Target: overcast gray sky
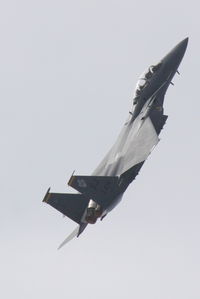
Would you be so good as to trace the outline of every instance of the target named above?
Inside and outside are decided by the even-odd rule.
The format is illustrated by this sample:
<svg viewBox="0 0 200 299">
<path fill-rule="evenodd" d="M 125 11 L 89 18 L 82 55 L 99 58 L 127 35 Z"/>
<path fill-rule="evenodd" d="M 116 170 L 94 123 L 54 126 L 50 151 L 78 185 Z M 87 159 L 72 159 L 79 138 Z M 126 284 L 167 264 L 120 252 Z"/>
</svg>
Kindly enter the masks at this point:
<svg viewBox="0 0 200 299">
<path fill-rule="evenodd" d="M 7 0 L 0 3 L 0 96 L 1 166 L 0 170 L 1 190 L 1 204 L 0 223 L 2 239 L 0 261 L 0 296 L 5 299 L 65 298 L 76 299 L 82 298 L 93 299 L 107 298 L 144 299 L 200 299 L 200 250 L 199 141 L 199 122 L 200 100 L 199 91 L 200 48 L 199 31 L 200 25 L 198 1 L 170 1 L 90 0 L 81 1 Z M 60 243 L 77 225 L 49 206 L 42 203 L 43 196 L 50 185 L 55 192 L 72 192 L 66 184 L 74 168 L 76 173 L 90 175 L 114 141 L 127 116 L 131 104 L 136 81 L 146 67 L 158 61 L 174 46 L 188 35 L 190 39 L 188 48 L 180 68 L 181 75 L 174 79 L 175 86 L 169 88 L 165 100 L 165 113 L 170 116 L 161 136 L 161 141 L 145 164 L 137 178 L 127 191 L 121 204 L 101 223 L 89 227 L 79 239 L 71 242 L 60 251 L 55 250 Z"/>
</svg>

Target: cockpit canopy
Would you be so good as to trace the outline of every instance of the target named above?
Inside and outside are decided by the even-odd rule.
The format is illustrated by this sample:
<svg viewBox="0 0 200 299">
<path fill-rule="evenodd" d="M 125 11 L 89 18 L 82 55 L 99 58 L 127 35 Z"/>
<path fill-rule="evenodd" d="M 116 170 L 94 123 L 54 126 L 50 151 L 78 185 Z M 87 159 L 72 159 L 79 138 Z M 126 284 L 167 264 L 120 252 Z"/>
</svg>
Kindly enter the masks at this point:
<svg viewBox="0 0 200 299">
<path fill-rule="evenodd" d="M 142 90 L 147 86 L 149 81 L 148 81 L 157 71 L 161 66 L 162 64 L 161 62 L 156 65 L 151 65 L 140 77 L 136 85 L 136 89 L 135 92 L 136 96 L 139 96 Z"/>
</svg>

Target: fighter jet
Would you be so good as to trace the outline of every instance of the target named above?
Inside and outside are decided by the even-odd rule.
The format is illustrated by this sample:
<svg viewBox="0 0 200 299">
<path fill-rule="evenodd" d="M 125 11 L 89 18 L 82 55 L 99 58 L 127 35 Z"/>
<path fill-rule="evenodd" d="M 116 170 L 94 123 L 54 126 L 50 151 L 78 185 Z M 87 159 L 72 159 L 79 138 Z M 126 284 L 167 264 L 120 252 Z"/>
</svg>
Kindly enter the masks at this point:
<svg viewBox="0 0 200 299">
<path fill-rule="evenodd" d="M 168 117 L 164 113 L 163 104 L 165 94 L 175 74 L 179 73 L 178 68 L 187 48 L 188 38 L 186 38 L 176 46 L 162 59 L 156 64 L 149 67 L 140 77 L 135 90 L 132 107 L 127 119 L 115 143 L 100 164 L 94 171 L 91 176 L 76 175 L 73 173 L 67 184 L 79 192 L 72 194 L 51 193 L 49 188 L 43 200 L 44 201 L 77 223 L 78 227 L 72 233 L 60 246 L 61 247 L 75 236 L 79 236 L 84 230 L 88 224 L 94 224 L 98 219 L 102 219 L 120 202 L 125 191 L 129 185 L 135 179 L 144 163 L 147 158 L 159 141 L 159 135 Z"/>
</svg>

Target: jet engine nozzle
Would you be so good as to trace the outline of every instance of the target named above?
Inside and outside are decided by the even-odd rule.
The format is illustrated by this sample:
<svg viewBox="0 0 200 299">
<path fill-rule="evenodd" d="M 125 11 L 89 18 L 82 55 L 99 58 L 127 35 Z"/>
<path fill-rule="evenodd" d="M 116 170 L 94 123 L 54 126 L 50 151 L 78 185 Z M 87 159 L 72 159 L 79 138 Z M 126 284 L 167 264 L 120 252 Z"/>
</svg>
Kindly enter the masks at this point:
<svg viewBox="0 0 200 299">
<path fill-rule="evenodd" d="M 92 207 L 88 207 L 90 208 L 87 208 L 86 216 L 85 219 L 87 223 L 94 224 L 96 223 L 98 217 L 96 217 L 95 210 L 96 209 Z"/>
<path fill-rule="evenodd" d="M 100 205 L 96 205 L 98 206 L 95 208 L 95 214 L 97 218 L 100 218 L 102 216 L 103 212 L 103 211 Z"/>
<path fill-rule="evenodd" d="M 87 223 L 94 224 L 95 224 L 98 218 L 101 217 L 102 213 L 102 210 L 100 206 L 99 206 L 95 208 L 93 207 L 88 207 L 87 210 L 85 219 Z"/>
</svg>

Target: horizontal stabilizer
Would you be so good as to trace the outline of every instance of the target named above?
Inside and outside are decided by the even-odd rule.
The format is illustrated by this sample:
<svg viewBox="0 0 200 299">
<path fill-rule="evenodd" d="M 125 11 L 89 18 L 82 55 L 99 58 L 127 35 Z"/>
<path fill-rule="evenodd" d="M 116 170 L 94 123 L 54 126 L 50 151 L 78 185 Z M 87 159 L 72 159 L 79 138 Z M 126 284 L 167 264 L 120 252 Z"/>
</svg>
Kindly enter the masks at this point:
<svg viewBox="0 0 200 299">
<path fill-rule="evenodd" d="M 45 202 L 52 206 L 59 211 L 74 221 L 79 224 L 81 223 L 81 220 L 85 210 L 87 207 L 89 200 L 82 194 L 77 194 L 53 193 L 49 193 L 50 189 L 49 188 L 43 200 Z"/>
<path fill-rule="evenodd" d="M 86 223 L 81 223 L 80 226 L 76 227 L 74 231 L 59 245 L 58 249 L 62 248 L 65 245 L 69 242 L 76 237 L 80 237 L 79 236 L 84 230 L 88 224 Z"/>
<path fill-rule="evenodd" d="M 83 194 L 88 198 L 92 199 L 104 208 L 107 208 L 110 203 L 110 201 L 112 201 L 114 195 L 118 189 L 118 184 L 119 178 L 115 176 L 74 176 L 72 175 L 68 183 L 68 185 L 72 187 Z"/>
<path fill-rule="evenodd" d="M 63 246 L 69 242 L 74 238 L 77 237 L 79 229 L 79 225 L 78 227 L 76 227 L 74 231 L 59 245 L 58 250 L 62 248 Z"/>
</svg>

